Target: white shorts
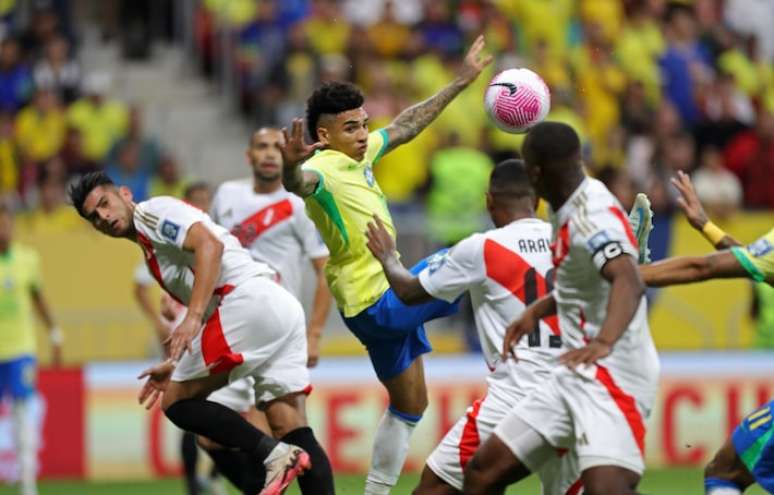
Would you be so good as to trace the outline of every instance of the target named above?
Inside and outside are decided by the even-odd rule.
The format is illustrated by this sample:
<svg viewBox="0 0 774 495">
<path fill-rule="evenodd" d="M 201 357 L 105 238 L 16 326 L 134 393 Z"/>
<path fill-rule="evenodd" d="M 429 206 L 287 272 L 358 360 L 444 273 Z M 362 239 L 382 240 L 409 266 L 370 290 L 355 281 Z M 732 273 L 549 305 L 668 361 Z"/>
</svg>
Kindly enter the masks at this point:
<svg viewBox="0 0 774 495">
<path fill-rule="evenodd" d="M 457 490 L 463 490 L 463 472 L 466 465 L 480 445 L 487 440 L 498 425 L 524 396 L 520 393 L 509 392 L 504 388 L 498 388 L 495 382 L 490 381 L 489 390 L 484 399 L 476 401 L 445 436 L 428 458 L 426 464 L 438 477 Z M 541 480 L 544 495 L 565 495 L 580 477 L 577 459 L 571 452 L 560 454 L 556 452 L 536 473 Z"/>
<path fill-rule="evenodd" d="M 172 376 L 172 381 L 185 381 L 207 376 L 214 373 L 228 373 L 230 383 L 248 375 L 255 379 L 255 398 L 258 404 L 297 392 L 304 392 L 310 389 L 309 373 L 306 366 L 307 350 L 304 312 L 298 300 L 274 281 L 266 277 L 254 277 L 242 283 L 224 296 L 221 302 L 192 343 L 193 352 L 184 354 Z"/>
<path fill-rule="evenodd" d="M 218 390 L 210 394 L 206 399 L 220 404 L 239 413 L 246 413 L 250 408 L 255 406 L 254 379 L 250 376 L 237 380 Z"/>
<path fill-rule="evenodd" d="M 635 399 L 620 388 L 605 368 L 595 366 L 586 369 L 582 375 L 563 366 L 556 369 L 551 377 L 540 389 L 533 392 L 516 406 L 506 419 L 497 426 L 494 433 L 506 443 L 517 456 L 528 457 L 532 454 L 515 440 L 524 423 L 536 431 L 554 448 L 575 449 L 581 471 L 597 466 L 609 465 L 618 466 L 640 474 L 644 472 L 643 458 L 645 430 L 643 408 Z"/>
</svg>

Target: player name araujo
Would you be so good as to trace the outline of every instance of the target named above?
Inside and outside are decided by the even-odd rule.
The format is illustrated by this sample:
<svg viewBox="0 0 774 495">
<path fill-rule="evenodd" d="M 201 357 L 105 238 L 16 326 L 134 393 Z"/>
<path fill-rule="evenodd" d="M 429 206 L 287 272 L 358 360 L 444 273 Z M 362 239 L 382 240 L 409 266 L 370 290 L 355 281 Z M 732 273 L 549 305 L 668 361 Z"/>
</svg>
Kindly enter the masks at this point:
<svg viewBox="0 0 774 495">
<path fill-rule="evenodd" d="M 523 253 L 531 253 L 550 252 L 550 240 L 545 238 L 540 238 L 538 239 L 519 239 L 518 244 L 518 250 Z"/>
</svg>

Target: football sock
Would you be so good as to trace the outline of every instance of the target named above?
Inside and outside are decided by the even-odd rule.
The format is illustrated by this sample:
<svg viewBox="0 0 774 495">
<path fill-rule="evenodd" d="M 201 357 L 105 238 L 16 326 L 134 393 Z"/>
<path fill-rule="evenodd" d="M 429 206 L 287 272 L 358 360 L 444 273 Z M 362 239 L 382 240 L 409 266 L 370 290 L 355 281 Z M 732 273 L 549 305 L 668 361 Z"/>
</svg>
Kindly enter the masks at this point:
<svg viewBox="0 0 774 495">
<path fill-rule="evenodd" d="M 736 484 L 730 481 L 711 477 L 709 477 L 704 479 L 705 495 L 741 495 L 742 491 Z"/>
<path fill-rule="evenodd" d="M 314 436 L 313 430 L 309 427 L 303 427 L 294 430 L 282 437 L 281 441 L 285 443 L 295 445 L 302 448 L 309 454 L 312 467 L 305 473 L 298 478 L 298 482 L 302 495 L 331 495 L 335 494 L 332 469 L 327 455 Z"/>
<path fill-rule="evenodd" d="M 256 460 L 265 461 L 273 455 L 279 443 L 253 426 L 238 413 L 220 404 L 210 401 L 194 399 L 184 399 L 176 402 L 166 409 L 165 414 L 179 428 L 199 434 L 208 438 L 225 447 L 234 448 L 246 453 Z"/>
<path fill-rule="evenodd" d="M 265 471 L 262 464 L 253 462 L 249 456 L 243 452 L 229 449 L 218 448 L 207 451 L 217 468 L 219 473 L 227 479 L 243 493 L 255 494 L 260 491 L 264 485 L 265 479 Z"/>
<path fill-rule="evenodd" d="M 365 495 L 382 495 L 389 494 L 390 490 L 397 482 L 408 452 L 409 440 L 414 429 L 421 416 L 415 416 L 400 412 L 390 406 L 380 421 L 375 434 L 371 466 L 369 470 L 366 482 Z"/>
<path fill-rule="evenodd" d="M 37 466 L 37 443 L 35 427 L 29 416 L 30 404 L 30 400 L 26 399 L 12 401 L 12 417 L 14 425 L 15 437 L 19 468 L 20 486 L 22 495 L 33 495 L 37 494 L 36 482 Z"/>
<path fill-rule="evenodd" d="M 185 481 L 188 495 L 198 495 L 200 491 L 199 486 L 196 469 L 198 457 L 198 451 L 196 443 L 196 435 L 185 430 L 181 439 L 181 456 L 183 463 Z"/>
</svg>

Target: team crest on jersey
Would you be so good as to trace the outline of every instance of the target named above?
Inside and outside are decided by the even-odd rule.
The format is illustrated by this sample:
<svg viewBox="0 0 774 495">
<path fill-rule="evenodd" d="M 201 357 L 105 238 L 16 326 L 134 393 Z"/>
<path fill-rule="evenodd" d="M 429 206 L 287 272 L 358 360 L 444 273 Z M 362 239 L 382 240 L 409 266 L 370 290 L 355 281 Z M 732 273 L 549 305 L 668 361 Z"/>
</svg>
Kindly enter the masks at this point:
<svg viewBox="0 0 774 495">
<path fill-rule="evenodd" d="M 367 165 L 364 169 L 364 176 L 369 186 L 369 187 L 373 187 L 375 183 L 375 178 L 372 170 L 372 166 L 371 165 Z"/>
<path fill-rule="evenodd" d="M 748 246 L 747 248 L 750 253 L 755 257 L 761 257 L 771 252 L 774 248 L 770 242 L 766 238 L 761 238 Z"/>
<path fill-rule="evenodd" d="M 449 253 L 449 249 L 445 249 L 434 254 L 427 258 L 427 265 L 428 273 L 431 275 L 444 265 L 445 262 L 448 257 Z"/>
<path fill-rule="evenodd" d="M 168 220 L 164 220 L 161 227 L 161 234 L 165 237 L 174 242 L 176 240 L 180 230 L 180 226 Z"/>
<path fill-rule="evenodd" d="M 590 238 L 587 243 L 588 247 L 591 252 L 596 252 L 610 242 L 611 240 L 607 233 L 604 231 L 599 231 Z"/>
</svg>

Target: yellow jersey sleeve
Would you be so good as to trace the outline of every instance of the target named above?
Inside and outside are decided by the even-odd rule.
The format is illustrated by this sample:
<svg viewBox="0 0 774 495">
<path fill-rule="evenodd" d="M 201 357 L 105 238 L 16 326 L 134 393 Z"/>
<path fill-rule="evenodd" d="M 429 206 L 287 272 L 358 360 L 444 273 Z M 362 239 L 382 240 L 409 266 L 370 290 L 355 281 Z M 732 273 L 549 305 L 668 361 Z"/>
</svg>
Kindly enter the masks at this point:
<svg viewBox="0 0 774 495">
<path fill-rule="evenodd" d="M 750 278 L 758 282 L 764 282 L 774 283 L 774 228 L 765 235 L 746 247 L 736 247 L 730 248 L 733 254 L 748 274 Z"/>
<path fill-rule="evenodd" d="M 368 141 L 368 146 L 365 157 L 365 160 L 371 162 L 372 166 L 376 164 L 386 152 L 389 139 L 386 129 L 382 128 L 369 134 Z"/>
</svg>

